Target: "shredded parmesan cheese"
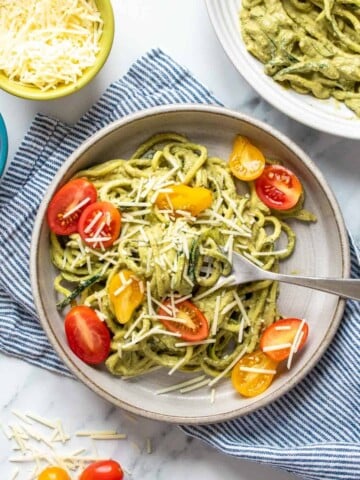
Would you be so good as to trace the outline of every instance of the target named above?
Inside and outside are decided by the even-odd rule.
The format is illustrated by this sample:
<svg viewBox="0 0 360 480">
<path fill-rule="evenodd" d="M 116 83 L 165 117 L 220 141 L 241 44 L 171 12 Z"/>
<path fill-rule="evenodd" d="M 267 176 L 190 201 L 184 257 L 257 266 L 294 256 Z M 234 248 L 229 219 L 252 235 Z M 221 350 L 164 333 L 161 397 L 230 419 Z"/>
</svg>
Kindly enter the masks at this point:
<svg viewBox="0 0 360 480">
<path fill-rule="evenodd" d="M 75 432 L 75 435 L 79 437 L 90 437 L 94 435 L 113 435 L 117 433 L 117 431 L 115 430 L 108 430 L 90 431 L 85 430 L 87 431 L 79 431 Z"/>
<path fill-rule="evenodd" d="M 291 347 L 289 356 L 287 362 L 287 368 L 290 369 L 291 367 L 292 360 L 295 353 L 299 346 L 298 342 L 299 340 L 300 334 L 301 336 L 303 326 L 306 320 L 304 319 L 303 318 L 296 333 Z"/>
<path fill-rule="evenodd" d="M 64 0 L 60 2 L 56 0 L 3 0 L 1 4 L 0 29 L 0 70 L 10 79 L 16 81 L 21 84 L 34 86 L 44 91 L 75 82 L 83 73 L 85 69 L 94 65 L 99 49 L 99 41 L 102 34 L 103 22 L 94 0 L 89 0 L 85 2 L 81 0 Z"/>
<path fill-rule="evenodd" d="M 87 226 L 84 230 L 84 233 L 88 234 L 100 219 L 103 215 L 103 212 L 99 211 L 92 220 Z"/>
<path fill-rule="evenodd" d="M 175 347 L 180 347 L 195 346 L 199 345 L 210 344 L 215 343 L 215 339 L 208 339 L 204 340 L 196 342 L 180 342 L 175 344 Z"/>
<path fill-rule="evenodd" d="M 148 280 L 146 283 L 147 300 L 148 306 L 148 310 L 149 314 L 154 314 L 154 312 L 152 304 L 151 287 L 150 283 Z"/>
<path fill-rule="evenodd" d="M 291 348 L 292 344 L 290 343 L 283 343 L 285 344 L 281 344 L 266 346 L 262 348 L 263 352 L 274 351 L 290 348 Z"/>
<path fill-rule="evenodd" d="M 129 216 L 128 214 L 124 214 L 122 217 L 122 222 L 125 223 L 132 223 L 142 225 L 150 225 L 150 222 L 145 220 L 137 219 L 134 218 Z"/>
<path fill-rule="evenodd" d="M 149 438 L 147 438 L 146 443 L 147 453 L 150 454 L 152 453 L 152 448 L 151 439 Z"/>
<path fill-rule="evenodd" d="M 301 331 L 298 339 L 294 347 L 294 353 L 297 353 L 299 347 L 303 336 L 305 332 Z"/>
<path fill-rule="evenodd" d="M 175 384 L 169 387 L 164 388 L 155 392 L 156 396 L 157 395 L 168 393 L 196 383 L 198 383 L 205 378 L 204 374 L 199 376 L 191 379 L 177 384 Z"/>
<path fill-rule="evenodd" d="M 95 237 L 90 237 L 86 238 L 86 241 L 89 243 L 95 243 L 93 244 L 101 243 L 105 241 L 107 241 L 111 240 L 111 237 L 107 237 L 105 236 L 101 237 L 97 237 L 93 236 Z"/>
<path fill-rule="evenodd" d="M 32 425 L 33 423 L 28 417 L 17 410 L 13 409 L 12 411 L 11 409 L 11 413 L 18 417 L 20 419 L 25 423 L 29 425 Z"/>
<path fill-rule="evenodd" d="M 233 293 L 234 300 L 236 301 L 236 302 L 243 317 L 248 325 L 252 324 L 251 323 L 244 306 L 239 296 L 235 290 Z"/>
<path fill-rule="evenodd" d="M 168 373 L 170 376 L 178 369 L 179 369 L 186 360 L 186 357 L 183 357 L 174 365 Z"/>
<path fill-rule="evenodd" d="M 126 439 L 128 435 L 124 434 L 114 433 L 116 434 L 99 434 L 91 435 L 90 437 L 95 440 L 111 440 Z"/>
<path fill-rule="evenodd" d="M 245 237 L 251 238 L 252 234 L 247 231 L 246 232 L 243 228 L 238 226 L 235 222 L 235 221 L 230 220 L 217 213 L 213 211 L 212 212 L 212 216 L 216 218 L 221 222 L 225 224 L 231 228 L 235 230 L 240 234 Z"/>
<path fill-rule="evenodd" d="M 288 250 L 287 249 L 283 249 L 281 250 L 277 250 L 265 252 L 255 252 L 257 251 L 252 252 L 252 255 L 256 257 L 261 256 L 277 255 L 281 255 L 288 252 Z"/>
<path fill-rule="evenodd" d="M 20 472 L 21 471 L 17 468 L 13 471 L 12 475 L 11 480 L 15 480 L 18 476 Z"/>
<path fill-rule="evenodd" d="M 234 366 L 243 356 L 246 352 L 246 347 L 247 349 L 246 345 L 241 351 L 237 357 L 230 363 L 227 368 L 223 370 L 220 374 L 209 382 L 209 386 L 211 387 L 227 374 Z"/>
<path fill-rule="evenodd" d="M 211 333 L 212 335 L 216 335 L 217 330 L 218 326 L 219 315 L 221 296 L 219 295 L 216 297 L 214 314 L 213 321 L 211 327 Z"/>
<path fill-rule="evenodd" d="M 2 424 L 0 424 L 1 429 L 8 440 L 11 440 L 12 437 L 10 433 L 8 433 L 8 432 Z"/>
<path fill-rule="evenodd" d="M 43 425 L 49 427 L 47 428 L 56 429 L 57 427 L 57 426 L 55 422 L 52 422 L 46 419 L 35 414 L 29 413 L 25 416 Z"/>
<path fill-rule="evenodd" d="M 238 339 L 238 343 L 241 343 L 243 339 L 244 329 L 244 318 L 242 318 L 240 322 L 239 328 Z"/>
<path fill-rule="evenodd" d="M 193 385 L 183 388 L 180 389 L 180 393 L 187 393 L 191 391 L 199 389 L 205 386 L 209 385 L 209 379 L 206 379 L 202 381 Z"/>
<path fill-rule="evenodd" d="M 151 203 L 147 202 L 127 202 L 123 201 L 125 202 L 117 202 L 117 206 L 122 207 L 146 207 L 151 206 Z"/>
<path fill-rule="evenodd" d="M 235 281 L 235 279 L 234 275 L 231 275 L 221 282 L 217 282 L 214 286 L 207 290 L 203 293 L 193 298 L 194 301 L 200 300 L 200 299 L 204 298 L 220 288 L 225 287 L 223 286 L 228 286 Z"/>
<path fill-rule="evenodd" d="M 274 375 L 276 374 L 276 370 L 260 368 L 252 367 L 240 366 L 239 368 L 241 371 L 253 373 L 268 374 Z"/>
<path fill-rule="evenodd" d="M 161 320 L 171 321 L 176 322 L 176 323 L 187 324 L 187 321 L 184 319 L 177 317 L 172 316 L 172 312 L 170 312 L 170 316 L 162 315 L 144 315 L 144 318 L 151 318 Z"/>
<path fill-rule="evenodd" d="M 254 263 L 259 266 L 262 267 L 264 266 L 264 263 L 256 258 L 253 257 L 253 256 L 246 252 L 244 252 L 243 255 L 253 263 Z"/>
<path fill-rule="evenodd" d="M 126 280 L 118 289 L 114 291 L 114 296 L 117 296 L 125 290 L 132 282 L 133 281 L 131 277 L 130 279 Z"/>
<path fill-rule="evenodd" d="M 142 313 L 133 323 L 127 332 L 124 336 L 125 339 L 128 338 L 133 331 L 138 325 L 142 320 L 144 317 L 144 313 Z"/>
<path fill-rule="evenodd" d="M 237 305 L 237 301 L 234 301 L 232 302 L 225 307 L 223 309 L 221 312 L 222 315 L 224 315 L 234 308 Z"/>
<path fill-rule="evenodd" d="M 64 431 L 61 420 L 49 420 L 32 413 L 24 414 L 16 410 L 11 412 L 22 422 L 18 425 L 9 425 L 8 428 L 11 432 L 11 436 L 4 430 L 9 441 L 13 440 L 17 446 L 12 446 L 12 450 L 19 452 L 18 456 L 10 457 L 8 462 L 17 463 L 18 467 L 13 471 L 11 480 L 15 480 L 19 476 L 24 474 L 30 480 L 36 480 L 45 467 L 52 466 L 57 466 L 62 468 L 72 477 L 77 478 L 83 472 L 85 467 L 92 462 L 104 460 L 106 457 L 99 455 L 97 449 L 96 440 L 110 440 L 114 441 L 127 439 L 127 435 L 116 430 L 106 430 L 84 431 L 76 432 L 76 436 L 87 437 L 92 443 L 92 449 L 93 453 L 87 454 L 87 448 L 81 448 L 71 452 L 64 450 L 66 446 L 60 446 L 58 451 L 55 451 L 54 442 L 59 441 L 63 442 L 72 439 Z M 46 429 L 51 429 L 52 433 L 49 437 L 45 437 L 42 432 Z M 148 440 L 146 448 L 151 450 L 150 440 Z M 39 448 L 37 442 L 43 442 L 46 447 L 42 445 Z"/>
</svg>

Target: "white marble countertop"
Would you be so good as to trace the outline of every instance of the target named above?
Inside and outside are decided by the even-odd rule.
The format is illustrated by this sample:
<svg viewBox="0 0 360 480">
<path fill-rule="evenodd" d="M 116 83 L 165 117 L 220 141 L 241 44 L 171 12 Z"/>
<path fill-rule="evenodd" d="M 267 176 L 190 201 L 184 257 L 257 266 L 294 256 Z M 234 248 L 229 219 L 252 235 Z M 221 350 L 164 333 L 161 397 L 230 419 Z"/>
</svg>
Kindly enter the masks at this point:
<svg viewBox="0 0 360 480">
<path fill-rule="evenodd" d="M 160 47 L 177 61 L 190 69 L 199 80 L 206 84 L 225 105 L 267 122 L 297 142 L 319 167 L 333 190 L 342 210 L 346 224 L 360 245 L 360 216 L 358 210 L 360 203 L 360 173 L 359 142 L 327 135 L 306 127 L 280 113 L 260 98 L 236 71 L 221 48 L 209 21 L 204 3 L 200 0 L 113 0 L 117 28 L 113 48 L 106 65 L 93 82 L 81 91 L 69 97 L 45 103 L 25 101 L 0 91 L 0 111 L 7 123 L 10 144 L 9 155 L 11 159 L 35 114 L 39 112 L 56 116 L 67 122 L 75 122 L 99 96 L 111 81 L 123 75 L 135 59 L 153 47 Z M 174 480 L 186 477 L 211 480 L 223 478 L 230 480 L 254 480 L 260 478 L 271 480 L 291 480 L 295 477 L 268 467 L 225 456 L 194 440 L 187 438 L 177 427 L 139 418 L 134 420 L 101 399 L 78 382 L 36 368 L 16 359 L 0 356 L 0 375 L 2 387 L 0 391 L 0 422 L 5 424 L 17 422 L 10 410 L 30 411 L 49 418 L 61 418 L 67 430 L 116 428 L 128 434 L 128 440 L 99 444 L 99 453 L 117 458 L 132 475 L 125 478 L 165 480 L 171 476 Z M 8 440 L 0 433 L 0 465 L 1 479 L 10 479 L 14 466 L 8 461 L 12 454 Z M 72 446 L 89 446 L 83 439 L 75 437 Z M 147 453 L 146 438 L 151 439 L 152 454 Z M 18 480 L 28 479 L 29 475 L 24 473 Z"/>
</svg>

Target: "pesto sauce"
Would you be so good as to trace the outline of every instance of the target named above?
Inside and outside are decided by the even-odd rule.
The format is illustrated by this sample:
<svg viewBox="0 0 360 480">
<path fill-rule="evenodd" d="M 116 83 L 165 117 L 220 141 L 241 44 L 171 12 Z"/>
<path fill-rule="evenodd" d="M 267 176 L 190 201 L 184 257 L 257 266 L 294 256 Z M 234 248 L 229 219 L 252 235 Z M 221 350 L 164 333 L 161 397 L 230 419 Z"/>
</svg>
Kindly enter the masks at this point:
<svg viewBox="0 0 360 480">
<path fill-rule="evenodd" d="M 264 64 L 265 73 L 284 86 L 302 94 L 310 94 L 320 99 L 334 98 L 343 102 L 360 117 L 360 4 L 358 0 L 349 0 L 345 2 L 337 0 L 243 0 L 240 15 L 240 27 L 247 50 Z"/>
</svg>

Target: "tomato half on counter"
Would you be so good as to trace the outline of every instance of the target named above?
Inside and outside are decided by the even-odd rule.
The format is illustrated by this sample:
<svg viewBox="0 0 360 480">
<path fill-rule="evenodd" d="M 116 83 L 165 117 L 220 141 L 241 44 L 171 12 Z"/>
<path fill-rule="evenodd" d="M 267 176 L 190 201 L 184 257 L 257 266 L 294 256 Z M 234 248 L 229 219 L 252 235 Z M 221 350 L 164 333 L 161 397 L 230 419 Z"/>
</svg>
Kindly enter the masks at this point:
<svg viewBox="0 0 360 480">
<path fill-rule="evenodd" d="M 264 170 L 260 177 L 255 180 L 255 184 L 256 192 L 261 201 L 267 206 L 272 209 L 281 210 L 288 210 L 294 207 L 298 202 L 302 194 L 303 190 L 301 183 L 297 176 L 288 169 L 280 165 L 268 165 Z"/>
<path fill-rule="evenodd" d="M 232 369 L 231 380 L 234 387 L 243 397 L 254 397 L 264 392 L 271 384 L 276 373 L 277 363 L 260 350 L 254 351 L 256 352 L 245 354 Z"/>
<path fill-rule="evenodd" d="M 87 207 L 82 213 L 80 218 L 78 227 L 80 235 L 84 242 L 89 246 L 93 248 L 110 247 L 119 236 L 121 228 L 121 215 L 118 209 L 110 202 L 95 202 Z"/>
<path fill-rule="evenodd" d="M 245 181 L 251 181 L 259 177 L 262 173 L 264 169 L 266 160 L 262 152 L 256 147 L 245 137 L 238 135 L 235 139 L 232 152 L 231 152 L 229 160 L 229 167 L 233 175 L 239 179 Z"/>
<path fill-rule="evenodd" d="M 158 310 L 158 315 L 163 316 L 175 316 L 175 318 L 179 318 L 181 322 L 163 319 L 161 320 L 164 326 L 170 331 L 180 333 L 182 340 L 192 342 L 201 341 L 207 338 L 209 334 L 209 324 L 203 313 L 191 302 L 186 300 L 175 305 L 176 309 L 175 315 L 171 315 L 172 311 L 172 304 L 170 299 L 166 300 Z"/>
<path fill-rule="evenodd" d="M 71 480 L 71 479 L 67 472 L 63 469 L 59 467 L 55 466 L 52 466 L 45 468 L 39 475 L 37 480 Z"/>
<path fill-rule="evenodd" d="M 288 318 L 286 319 L 282 319 L 275 322 L 265 329 L 260 338 L 260 349 L 269 357 L 275 361 L 279 362 L 288 358 L 290 354 L 291 346 L 294 342 L 298 343 L 296 350 L 297 351 L 302 349 L 307 339 L 309 329 L 307 323 L 297 318 Z"/>
<path fill-rule="evenodd" d="M 56 235 L 69 235 L 77 232 L 79 219 L 84 209 L 96 201 L 97 197 L 97 192 L 95 187 L 92 183 L 85 179 L 79 178 L 70 181 L 58 190 L 50 201 L 47 211 L 47 220 L 50 228 Z"/>
<path fill-rule="evenodd" d="M 121 480 L 124 478 L 124 474 L 120 464 L 113 460 L 104 460 L 102 461 L 98 461 L 91 464 L 83 471 L 78 480 Z"/>
<path fill-rule="evenodd" d="M 166 192 L 160 192 L 157 197 L 155 203 L 159 209 L 164 210 L 170 209 L 175 211 L 178 210 L 189 212 L 193 216 L 197 216 L 203 211 L 211 206 L 212 202 L 212 193 L 209 189 L 202 187 L 192 187 L 182 184 L 165 187 Z"/>
<path fill-rule="evenodd" d="M 110 302 L 119 323 L 124 324 L 130 320 L 134 312 L 144 299 L 144 289 L 142 281 L 136 277 L 136 275 L 130 270 L 121 270 L 121 271 L 113 275 L 109 281 L 107 286 Z"/>
<path fill-rule="evenodd" d="M 73 307 L 67 314 L 65 318 L 65 331 L 68 342 L 71 349 L 80 359 L 89 364 L 98 364 L 104 361 L 109 356 L 111 338 L 110 333 L 105 323 L 101 321 L 96 313 L 92 308 L 83 305 Z"/>
</svg>

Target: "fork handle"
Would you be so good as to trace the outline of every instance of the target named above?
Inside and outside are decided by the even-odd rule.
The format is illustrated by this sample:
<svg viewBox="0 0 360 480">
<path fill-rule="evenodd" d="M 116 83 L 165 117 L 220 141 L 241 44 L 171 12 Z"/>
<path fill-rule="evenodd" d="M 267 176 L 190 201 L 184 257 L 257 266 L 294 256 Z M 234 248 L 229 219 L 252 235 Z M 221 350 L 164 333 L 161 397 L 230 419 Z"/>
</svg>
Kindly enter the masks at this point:
<svg viewBox="0 0 360 480">
<path fill-rule="evenodd" d="M 345 298 L 360 300 L 360 279 L 335 279 L 307 277 L 300 277 L 282 274 L 272 274 L 271 277 L 275 280 L 286 283 L 293 284 L 310 288 L 338 295 Z"/>
</svg>

